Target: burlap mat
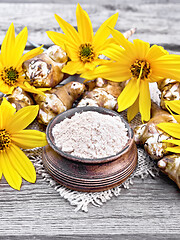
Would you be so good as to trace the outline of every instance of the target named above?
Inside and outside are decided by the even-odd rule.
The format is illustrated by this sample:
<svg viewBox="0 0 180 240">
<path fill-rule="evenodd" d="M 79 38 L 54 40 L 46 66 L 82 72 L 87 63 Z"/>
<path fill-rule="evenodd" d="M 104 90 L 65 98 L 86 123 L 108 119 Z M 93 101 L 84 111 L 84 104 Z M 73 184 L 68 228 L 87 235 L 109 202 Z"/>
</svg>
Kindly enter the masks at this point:
<svg viewBox="0 0 180 240">
<path fill-rule="evenodd" d="M 39 148 L 31 150 L 25 150 L 25 152 L 30 159 L 33 163 L 36 169 L 37 173 L 41 175 L 45 181 L 59 193 L 60 197 L 62 197 L 69 201 L 70 205 L 75 206 L 75 211 L 81 210 L 87 213 L 88 209 L 88 205 L 91 204 L 98 207 L 102 206 L 105 202 L 109 200 L 114 196 L 118 197 L 121 193 L 121 189 L 129 189 L 130 185 L 133 184 L 133 178 L 138 177 L 143 179 L 149 176 L 153 177 L 157 176 L 159 171 L 154 161 L 148 157 L 144 150 L 138 147 L 138 163 L 137 167 L 131 176 L 122 184 L 116 187 L 106 191 L 91 193 L 74 191 L 67 188 L 54 181 L 52 177 L 47 173 L 43 165 L 42 160 L 42 148 Z M 155 82 L 150 85 L 151 96 L 152 100 L 159 104 L 159 91 Z M 131 123 L 132 128 L 140 124 L 141 124 L 140 115 L 137 115 Z M 35 121 L 31 126 L 31 128 L 39 130 L 45 130 Z M 126 119 L 126 111 L 120 114 Z"/>
</svg>

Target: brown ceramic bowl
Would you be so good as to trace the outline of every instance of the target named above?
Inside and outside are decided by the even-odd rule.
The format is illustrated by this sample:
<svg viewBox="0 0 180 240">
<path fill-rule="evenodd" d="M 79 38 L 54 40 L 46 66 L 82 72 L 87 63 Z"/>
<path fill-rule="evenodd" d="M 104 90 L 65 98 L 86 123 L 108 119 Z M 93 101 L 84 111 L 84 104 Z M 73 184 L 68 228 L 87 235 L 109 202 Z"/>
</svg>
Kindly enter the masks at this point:
<svg viewBox="0 0 180 240">
<path fill-rule="evenodd" d="M 46 169 L 49 173 L 56 181 L 65 186 L 71 189 L 79 191 L 92 192 L 101 191 L 109 189 L 118 185 L 125 181 L 132 173 L 136 167 L 137 163 L 137 150 L 136 145 L 133 138 L 133 131 L 130 126 L 119 114 L 114 111 L 99 107 L 81 107 L 77 108 L 74 108 L 62 113 L 53 119 L 49 124 L 46 129 L 47 139 L 49 144 L 43 148 L 43 163 Z M 62 151 L 56 147 L 52 133 L 52 128 L 58 123 L 66 118 L 71 118 L 76 112 L 80 113 L 84 111 L 95 111 L 103 114 L 107 114 L 113 116 L 119 116 L 124 123 L 128 131 L 128 135 L 129 139 L 127 143 L 121 151 L 115 155 L 104 158 L 91 159 L 85 158 L 81 158 L 73 156 Z"/>
<path fill-rule="evenodd" d="M 81 107 L 73 108 L 62 113 L 55 117 L 48 125 L 46 130 L 47 140 L 49 144 L 52 149 L 63 157 L 70 160 L 78 162 L 93 164 L 109 162 L 114 160 L 118 158 L 124 154 L 133 140 L 133 131 L 129 124 L 120 116 L 120 114 L 114 111 L 105 108 L 99 107 L 92 107 L 88 106 L 86 107 Z M 127 143 L 123 148 L 123 149 L 116 154 L 114 155 L 103 158 L 90 159 L 88 158 L 80 158 L 67 153 L 62 151 L 55 145 L 54 138 L 52 134 L 52 130 L 54 126 L 62 121 L 66 118 L 70 118 L 76 113 L 81 113 L 86 111 L 93 111 L 98 112 L 102 114 L 106 114 L 112 116 L 117 116 L 121 118 L 121 119 L 124 123 L 128 131 L 128 135 L 129 139 Z"/>
</svg>

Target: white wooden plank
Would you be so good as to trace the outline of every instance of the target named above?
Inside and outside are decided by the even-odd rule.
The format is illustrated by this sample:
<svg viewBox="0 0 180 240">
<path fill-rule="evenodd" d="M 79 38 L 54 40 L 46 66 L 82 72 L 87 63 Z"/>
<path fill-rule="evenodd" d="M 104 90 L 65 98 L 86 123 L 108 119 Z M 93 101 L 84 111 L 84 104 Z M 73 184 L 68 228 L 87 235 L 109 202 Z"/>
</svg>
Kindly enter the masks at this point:
<svg viewBox="0 0 180 240">
<path fill-rule="evenodd" d="M 97 29 L 100 25 L 103 22 L 114 13 L 119 12 L 119 19 L 116 28 L 122 31 L 124 31 L 132 27 L 136 27 L 137 29 L 136 34 L 132 38 L 139 38 L 152 44 L 154 43 L 164 45 L 170 48 L 174 48 L 175 50 L 179 50 L 180 33 L 180 27 L 179 29 L 180 21 L 179 15 L 180 9 L 180 3 L 174 4 L 169 1 L 165 4 L 163 3 L 151 4 L 149 3 L 135 4 L 131 1 L 115 4 L 117 5 L 104 4 L 97 6 L 88 1 L 81 5 L 89 13 L 94 29 Z M 43 4 L 39 3 L 33 4 L 34 3 L 25 4 L 27 3 L 14 4 L 0 3 L 0 43 L 1 43 L 10 24 L 14 21 L 15 27 L 19 29 L 23 26 L 27 26 L 29 30 L 29 38 L 36 43 L 49 45 L 53 44 L 46 34 L 47 30 L 59 30 L 59 26 L 54 17 L 54 12 L 73 25 L 76 26 L 76 18 L 75 13 L 77 1 L 75 0 L 73 4 L 59 4 L 55 3 Z"/>
<path fill-rule="evenodd" d="M 1 211 L 0 216 L 0 236 L 20 236 L 26 235 L 30 236 L 36 235 L 55 236 L 60 233 L 62 235 L 70 234 L 74 235 L 83 234 L 94 234 L 98 235 L 105 234 L 124 234 L 128 235 L 135 234 L 139 235 L 144 234 L 161 234 L 159 235 L 168 234 L 180 234 L 179 224 L 180 218 L 179 214 L 180 210 L 179 197 L 179 191 L 173 183 L 169 179 L 161 177 L 154 180 L 150 178 L 145 180 L 137 179 L 131 189 L 122 191 L 121 196 L 113 199 L 100 208 L 90 206 L 88 213 L 78 212 L 74 212 L 72 207 L 65 200 L 60 198 L 54 190 L 39 178 L 36 184 L 24 184 L 20 192 L 13 190 L 3 181 L 0 185 L 0 207 Z"/>
</svg>

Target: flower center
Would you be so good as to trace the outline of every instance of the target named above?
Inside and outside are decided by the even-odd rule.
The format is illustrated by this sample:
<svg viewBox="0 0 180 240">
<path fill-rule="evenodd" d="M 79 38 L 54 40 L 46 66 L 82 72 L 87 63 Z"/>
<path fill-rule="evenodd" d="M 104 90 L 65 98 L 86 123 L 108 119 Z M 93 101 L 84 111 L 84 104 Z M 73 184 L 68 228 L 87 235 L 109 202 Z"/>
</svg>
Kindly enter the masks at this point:
<svg viewBox="0 0 180 240">
<path fill-rule="evenodd" d="M 0 75 L 2 79 L 7 85 L 12 86 L 16 83 L 19 76 L 19 74 L 16 69 L 15 69 L 12 67 L 7 68 L 5 67 L 2 71 Z"/>
<path fill-rule="evenodd" d="M 132 75 L 132 77 L 137 78 L 139 78 L 140 72 L 141 74 L 141 80 L 143 80 L 148 79 L 150 75 L 152 70 L 151 69 L 150 65 L 147 61 L 143 60 L 136 60 L 131 66 L 130 70 Z"/>
<path fill-rule="evenodd" d="M 0 130 L 0 151 L 2 151 L 9 147 L 9 146 L 11 142 L 10 136 L 8 132 L 4 129 Z"/>
<path fill-rule="evenodd" d="M 89 43 L 84 43 L 86 44 L 81 44 L 79 48 L 79 56 L 80 60 L 84 63 L 93 61 L 95 57 L 93 46 Z"/>
</svg>

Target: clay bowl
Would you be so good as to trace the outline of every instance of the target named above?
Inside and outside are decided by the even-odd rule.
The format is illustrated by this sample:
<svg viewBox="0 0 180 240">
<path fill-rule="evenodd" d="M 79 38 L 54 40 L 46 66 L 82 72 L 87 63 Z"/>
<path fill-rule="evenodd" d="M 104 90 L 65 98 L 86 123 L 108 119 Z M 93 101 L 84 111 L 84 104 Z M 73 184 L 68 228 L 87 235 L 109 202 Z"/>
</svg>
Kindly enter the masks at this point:
<svg viewBox="0 0 180 240">
<path fill-rule="evenodd" d="M 98 191 L 106 190 L 120 184 L 128 178 L 132 173 L 136 167 L 137 163 L 137 149 L 133 137 L 133 131 L 129 124 L 116 112 L 114 111 L 99 107 L 80 107 L 78 108 L 73 108 L 62 113 L 55 117 L 49 124 L 46 129 L 47 139 L 49 145 L 43 148 L 43 162 L 45 167 L 55 180 L 64 185 L 74 190 L 91 192 Z M 124 123 L 128 131 L 128 135 L 129 139 L 127 143 L 120 152 L 112 156 L 104 158 L 91 159 L 85 158 L 81 158 L 73 156 L 62 151 L 56 147 L 52 133 L 52 128 L 58 123 L 66 118 L 70 118 L 76 113 L 80 113 L 84 111 L 95 111 L 103 114 L 107 114 L 113 116 L 119 116 Z"/>
<path fill-rule="evenodd" d="M 54 126 L 62 121 L 66 118 L 70 118 L 76 113 L 81 113 L 85 111 L 95 111 L 103 114 L 107 114 L 112 116 L 116 116 L 120 117 L 123 122 L 124 122 L 126 127 L 128 130 L 128 136 L 130 141 L 133 137 L 133 131 L 128 123 L 116 112 L 105 108 L 97 107 L 79 107 L 77 108 L 73 108 L 62 113 L 57 116 L 51 121 L 46 130 L 47 140 L 50 146 L 59 154 L 65 158 L 70 159 L 70 160 L 84 163 L 88 163 L 93 164 L 109 162 L 114 160 L 118 158 L 127 150 L 128 146 L 128 144 L 118 153 L 112 156 L 109 156 L 105 158 L 90 159 L 88 158 L 80 158 L 69 154 L 60 150 L 55 144 L 54 139 L 52 134 L 52 130 Z"/>
</svg>

